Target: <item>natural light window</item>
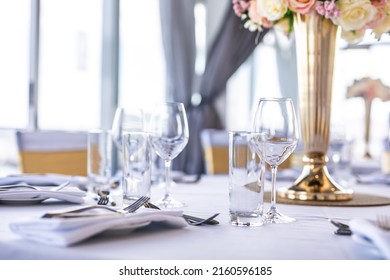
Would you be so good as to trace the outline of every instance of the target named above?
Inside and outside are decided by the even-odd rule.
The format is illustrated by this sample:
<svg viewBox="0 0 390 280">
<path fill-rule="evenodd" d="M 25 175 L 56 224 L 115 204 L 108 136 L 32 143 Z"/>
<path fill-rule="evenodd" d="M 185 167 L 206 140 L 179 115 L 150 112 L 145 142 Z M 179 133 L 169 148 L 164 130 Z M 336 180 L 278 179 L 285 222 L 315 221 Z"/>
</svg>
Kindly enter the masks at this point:
<svg viewBox="0 0 390 280">
<path fill-rule="evenodd" d="M 28 122 L 28 101 L 29 79 L 29 43 L 30 21 L 30 0 L 18 0 L 16 1 L 0 1 L 0 36 L 1 40 L 0 49 L 0 108 L 0 128 L 19 128 L 27 126 Z"/>
<path fill-rule="evenodd" d="M 101 72 L 102 18 L 102 1 L 90 0 L 41 0 L 41 7 L 40 74 L 39 86 L 39 126 L 43 129 L 66 129 L 79 130 L 99 127 L 100 116 Z"/>
<path fill-rule="evenodd" d="M 145 113 L 150 113 L 153 109 L 155 102 L 163 101 L 165 97 L 165 66 L 161 35 L 159 7 L 159 1 L 152 0 L 142 2 L 142 9 L 147 12 L 147 16 L 143 13 L 134 12 L 134 5 L 133 1 L 121 1 L 120 26 L 120 53 L 119 86 L 119 105 L 125 107 L 138 107 L 144 109 Z"/>
</svg>

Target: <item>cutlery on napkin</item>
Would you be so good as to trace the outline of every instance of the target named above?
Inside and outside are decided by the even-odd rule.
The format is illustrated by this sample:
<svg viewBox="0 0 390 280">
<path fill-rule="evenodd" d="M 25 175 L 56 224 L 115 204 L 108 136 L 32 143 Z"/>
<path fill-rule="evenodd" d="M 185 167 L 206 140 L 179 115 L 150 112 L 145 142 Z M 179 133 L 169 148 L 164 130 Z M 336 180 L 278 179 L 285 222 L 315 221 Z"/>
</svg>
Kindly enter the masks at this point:
<svg viewBox="0 0 390 280">
<path fill-rule="evenodd" d="M 55 246 L 60 246 L 64 247 L 73 245 L 83 241 L 100 233 L 117 228 L 123 228 L 127 226 L 130 228 L 135 228 L 145 226 L 151 223 L 157 222 L 179 228 L 187 226 L 187 222 L 182 218 L 182 211 L 163 210 L 159 211 L 149 209 L 145 209 L 137 213 L 123 214 L 116 213 L 86 217 L 85 216 L 70 218 L 39 218 L 10 223 L 10 227 L 13 232 L 28 240 Z"/>
<path fill-rule="evenodd" d="M 51 198 L 78 204 L 85 202 L 84 197 L 86 196 L 86 192 L 81 190 L 77 187 L 71 186 L 67 186 L 60 189 L 56 189 L 38 186 L 22 185 L 12 185 L 8 186 L 0 186 L 0 202 L 26 201 L 24 202 L 33 201 L 42 201 Z"/>
<path fill-rule="evenodd" d="M 0 178 L 0 186 L 9 185 L 21 184 L 25 184 L 44 187 L 45 186 L 54 186 L 59 185 L 65 182 L 69 182 L 74 185 L 81 187 L 85 187 L 87 183 L 87 178 L 80 176 L 73 176 L 57 174 L 16 174 Z"/>
<path fill-rule="evenodd" d="M 386 259 L 390 259 L 390 231 L 385 230 L 377 226 L 375 222 L 365 219 L 359 219 L 357 218 L 350 221 L 349 226 L 352 231 L 353 235 L 357 236 L 359 240 L 363 239 L 368 242 L 371 242 L 371 244 L 378 248 Z"/>
</svg>

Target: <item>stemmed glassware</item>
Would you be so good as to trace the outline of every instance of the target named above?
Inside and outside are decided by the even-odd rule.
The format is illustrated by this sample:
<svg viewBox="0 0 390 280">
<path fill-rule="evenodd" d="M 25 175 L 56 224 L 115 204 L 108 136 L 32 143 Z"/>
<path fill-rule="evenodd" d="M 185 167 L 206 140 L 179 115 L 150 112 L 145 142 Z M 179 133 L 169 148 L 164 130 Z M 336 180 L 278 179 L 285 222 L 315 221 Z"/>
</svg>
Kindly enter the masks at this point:
<svg viewBox="0 0 390 280">
<path fill-rule="evenodd" d="M 144 115 L 142 110 L 138 108 L 128 108 L 118 107 L 116 110 L 111 130 L 113 139 L 114 142 L 119 151 L 122 151 L 122 140 L 123 132 L 139 132 L 144 131 Z"/>
<path fill-rule="evenodd" d="M 296 220 L 279 212 L 276 205 L 276 181 L 277 169 L 280 164 L 287 159 L 294 150 L 298 141 L 298 131 L 297 122 L 292 100 L 288 98 L 261 98 L 258 104 L 255 115 L 253 125 L 254 131 L 259 133 L 252 140 L 256 146 L 256 151 L 263 160 L 270 165 L 272 174 L 271 205 L 268 211 L 264 214 L 263 218 L 265 223 L 288 223 Z"/>
<path fill-rule="evenodd" d="M 188 143 L 189 133 L 188 123 L 185 108 L 183 103 L 171 102 L 169 103 L 163 103 L 156 105 L 150 120 L 150 127 L 149 132 L 152 146 L 156 153 L 164 160 L 165 166 L 165 195 L 159 200 L 155 204 L 160 207 L 165 208 L 179 208 L 185 206 L 185 204 L 172 198 L 170 182 L 171 161 L 179 155 Z"/>
</svg>

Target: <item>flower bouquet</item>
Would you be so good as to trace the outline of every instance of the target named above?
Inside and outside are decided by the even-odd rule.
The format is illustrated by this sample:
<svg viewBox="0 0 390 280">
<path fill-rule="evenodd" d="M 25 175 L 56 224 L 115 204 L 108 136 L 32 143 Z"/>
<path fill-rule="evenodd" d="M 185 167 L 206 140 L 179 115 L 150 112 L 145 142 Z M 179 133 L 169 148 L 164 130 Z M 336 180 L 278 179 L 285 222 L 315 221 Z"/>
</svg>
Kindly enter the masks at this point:
<svg viewBox="0 0 390 280">
<path fill-rule="evenodd" d="M 364 35 L 366 30 L 371 29 L 375 37 L 379 40 L 384 33 L 389 33 L 390 29 L 390 1 L 386 0 L 287 0 L 232 0 L 235 13 L 240 16 L 244 27 L 251 31 L 260 31 L 264 28 L 269 28 L 273 27 L 289 34 L 293 31 L 294 15 L 299 14 L 303 15 L 307 14 L 316 13 L 331 21 L 333 24 L 341 27 L 341 37 L 350 43 L 357 43 L 361 41 Z"/>
</svg>

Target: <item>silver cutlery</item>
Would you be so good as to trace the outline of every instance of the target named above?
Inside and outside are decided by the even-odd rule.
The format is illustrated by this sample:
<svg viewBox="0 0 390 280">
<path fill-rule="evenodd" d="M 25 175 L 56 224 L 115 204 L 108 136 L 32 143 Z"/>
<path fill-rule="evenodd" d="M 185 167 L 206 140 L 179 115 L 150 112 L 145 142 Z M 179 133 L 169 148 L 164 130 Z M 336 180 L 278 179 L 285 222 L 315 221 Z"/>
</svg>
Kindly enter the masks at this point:
<svg viewBox="0 0 390 280">
<path fill-rule="evenodd" d="M 378 214 L 377 217 L 376 221 L 378 226 L 383 229 L 386 230 L 390 230 L 390 215 L 382 214 Z"/>
<path fill-rule="evenodd" d="M 349 225 L 346 224 L 339 221 L 333 220 L 333 219 L 329 221 L 338 228 L 337 229 L 334 233 L 338 235 L 352 235 L 352 231 L 350 230 Z"/>
<path fill-rule="evenodd" d="M 119 214 L 123 214 L 132 213 L 139 209 L 143 204 L 149 200 L 149 197 L 142 196 L 133 203 L 130 205 L 124 208 L 119 210 L 111 208 L 106 206 L 100 205 L 91 205 L 73 210 L 62 212 L 47 213 L 42 216 L 42 218 L 50 218 L 57 217 L 64 218 L 79 217 L 96 216 L 96 213 L 87 214 L 83 215 L 79 215 L 79 214 L 90 210 L 97 209 L 105 210 L 114 213 Z"/>
<path fill-rule="evenodd" d="M 97 202 L 98 205 L 107 205 L 109 201 L 109 195 L 108 197 L 109 192 L 107 191 L 99 191 L 98 194 L 99 198 Z"/>
<path fill-rule="evenodd" d="M 122 211 L 129 213 L 134 212 L 141 207 L 146 203 L 147 203 L 150 198 L 146 196 L 142 196 L 135 201 L 135 202 L 121 210 Z"/>
<path fill-rule="evenodd" d="M 47 213 L 42 216 L 41 218 L 45 218 L 62 217 L 66 218 L 67 217 L 76 217 L 75 213 L 76 214 L 81 213 L 89 210 L 96 209 L 100 209 L 115 213 L 120 213 L 119 211 L 112 208 L 107 207 L 99 205 L 91 205 L 89 206 L 88 206 L 80 208 L 73 210 L 62 212 Z M 78 214 L 77 217 L 80 217 Z"/>
<path fill-rule="evenodd" d="M 218 213 L 217 213 L 205 219 L 194 217 L 195 216 L 184 215 L 183 213 L 183 216 L 189 224 L 195 226 L 205 224 L 213 224 L 211 225 L 219 224 L 219 222 L 214 219 L 216 217 L 220 214 Z"/>
<path fill-rule="evenodd" d="M 204 224 L 215 225 L 220 223 L 216 220 L 214 219 L 220 214 L 218 213 L 215 214 L 207 218 L 206 219 L 189 215 L 185 214 L 182 215 L 185 220 L 186 220 L 188 224 L 196 226 Z M 161 210 L 161 209 L 152 203 L 150 202 L 146 202 L 144 205 L 145 208 L 149 208 Z"/>
<path fill-rule="evenodd" d="M 349 226 L 349 225 L 346 224 L 336 220 L 330 220 L 331 223 L 337 227 L 337 229 L 335 232 L 335 234 L 342 235 L 352 235 L 352 232 Z M 380 214 L 377 215 L 376 224 L 377 226 L 384 230 L 390 230 L 390 215 Z"/>
<path fill-rule="evenodd" d="M 46 189 L 31 185 L 25 183 L 22 183 L 18 184 L 5 186 L 1 186 L 0 189 L 0 191 L 5 191 L 17 189 L 30 189 L 40 191 L 46 191 Z M 47 191 L 58 191 L 69 185 L 71 183 L 68 181 L 66 182 L 61 184 L 57 186 L 47 189 Z"/>
</svg>

